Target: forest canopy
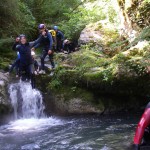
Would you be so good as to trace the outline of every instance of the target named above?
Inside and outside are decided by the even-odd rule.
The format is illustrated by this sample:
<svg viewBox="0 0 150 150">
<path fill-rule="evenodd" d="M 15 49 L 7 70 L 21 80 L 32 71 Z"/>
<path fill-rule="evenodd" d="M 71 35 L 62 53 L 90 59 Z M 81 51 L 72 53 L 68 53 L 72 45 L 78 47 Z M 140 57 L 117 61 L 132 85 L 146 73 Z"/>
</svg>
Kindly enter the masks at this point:
<svg viewBox="0 0 150 150">
<path fill-rule="evenodd" d="M 112 0 L 54 0 L 1 0 L 0 3 L 0 50 L 5 49 L 14 38 L 19 35 L 23 33 L 27 35 L 29 39 L 34 40 L 38 33 L 37 27 L 39 23 L 45 23 L 49 29 L 56 25 L 60 27 L 58 28 L 65 33 L 65 37 L 69 39 L 75 40 L 77 41 L 79 37 L 82 30 L 90 23 L 94 23 L 98 21 L 105 20 L 110 23 L 114 24 L 118 28 L 121 23 L 120 14 L 121 10 L 124 15 L 125 15 L 125 19 L 130 21 L 134 29 L 139 30 L 148 26 L 150 22 L 149 14 L 150 2 L 149 0 L 141 0 L 143 1 L 137 0 L 138 1 L 131 0 L 127 1 L 117 0 L 114 1 Z M 120 5 L 120 10 L 119 8 Z"/>
<path fill-rule="evenodd" d="M 10 38 L 15 36 L 21 33 L 23 33 L 27 34 L 30 38 L 37 34 L 37 25 L 40 23 L 46 23 L 48 27 L 52 27 L 54 25 L 58 25 L 65 33 L 67 38 L 78 38 L 81 31 L 85 26 L 87 24 L 90 22 L 94 22 L 100 20 L 106 19 L 108 16 L 110 21 L 114 22 L 115 20 L 114 19 L 116 15 L 116 13 L 111 5 L 110 0 L 102 0 L 101 3 L 97 1 L 96 1 L 91 5 L 92 0 L 70 0 L 56 0 L 22 0 L 1 0 L 0 3 L 0 38 Z M 108 11 L 108 14 L 106 14 L 106 11 Z"/>
</svg>

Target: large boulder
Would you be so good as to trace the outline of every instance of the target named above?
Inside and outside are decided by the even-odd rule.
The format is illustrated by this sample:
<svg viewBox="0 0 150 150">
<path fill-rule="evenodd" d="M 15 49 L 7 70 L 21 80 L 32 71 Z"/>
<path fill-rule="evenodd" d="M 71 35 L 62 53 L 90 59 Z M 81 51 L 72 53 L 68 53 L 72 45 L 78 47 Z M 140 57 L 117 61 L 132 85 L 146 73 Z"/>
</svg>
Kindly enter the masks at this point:
<svg viewBox="0 0 150 150">
<path fill-rule="evenodd" d="M 110 42 L 114 42 L 119 35 L 115 26 L 104 20 L 105 21 L 99 21 L 95 23 L 91 23 L 84 28 L 80 35 L 79 42 L 80 44 L 84 44 L 93 43 L 100 45 L 106 45 L 110 43 Z"/>
<path fill-rule="evenodd" d="M 106 95 L 104 96 L 100 94 L 98 95 L 93 92 L 89 91 L 84 89 L 76 88 L 76 91 L 71 91 L 74 89 L 70 88 L 66 89 L 66 87 L 62 87 L 64 88 L 60 89 L 56 92 L 52 91 L 48 94 L 48 93 L 44 95 L 44 100 L 46 108 L 46 110 L 45 110 L 48 115 L 54 114 L 61 115 L 74 115 L 93 114 L 110 114 L 118 112 L 124 112 L 128 110 L 132 110 L 133 111 L 139 109 L 141 109 L 141 105 L 142 106 L 148 102 L 149 101 L 138 100 L 140 99 L 126 96 L 110 96 Z M 70 91 L 67 90 L 71 89 L 70 90 Z"/>
<path fill-rule="evenodd" d="M 80 114 L 100 114 L 104 112 L 104 107 L 103 103 L 99 104 L 95 103 L 94 96 L 92 92 L 80 88 L 72 87 L 63 87 L 57 90 L 52 90 L 48 95 L 48 93 L 44 95 L 44 100 L 46 108 L 46 112 L 49 114 L 54 113 L 60 115 Z"/>
<path fill-rule="evenodd" d="M 6 113 L 8 113 L 10 106 L 10 104 L 8 94 L 8 87 L 7 89 L 8 81 L 9 81 L 8 78 L 4 73 L 0 72 L 0 115 Z"/>
<path fill-rule="evenodd" d="M 80 96 L 77 98 L 71 98 L 70 100 L 66 101 L 64 97 L 63 98 L 62 94 L 60 98 L 60 94 L 59 96 L 56 96 L 54 101 L 55 111 L 58 114 L 70 115 L 71 114 L 89 114 L 98 113 L 100 114 L 104 112 L 104 108 L 99 109 L 99 108 L 95 106 L 90 102 L 83 100 Z"/>
<path fill-rule="evenodd" d="M 109 23 L 106 21 L 98 21 L 100 22 L 92 23 L 86 26 L 83 30 L 80 35 L 79 42 L 80 45 L 85 45 L 87 44 L 92 46 L 90 47 L 95 47 L 97 50 L 102 51 L 106 54 L 115 53 L 121 49 L 121 47 L 117 46 L 115 46 L 115 42 L 116 44 L 120 39 L 121 41 L 121 37 L 118 31 L 114 25 Z M 120 45 L 123 46 L 123 45 L 124 44 Z"/>
</svg>

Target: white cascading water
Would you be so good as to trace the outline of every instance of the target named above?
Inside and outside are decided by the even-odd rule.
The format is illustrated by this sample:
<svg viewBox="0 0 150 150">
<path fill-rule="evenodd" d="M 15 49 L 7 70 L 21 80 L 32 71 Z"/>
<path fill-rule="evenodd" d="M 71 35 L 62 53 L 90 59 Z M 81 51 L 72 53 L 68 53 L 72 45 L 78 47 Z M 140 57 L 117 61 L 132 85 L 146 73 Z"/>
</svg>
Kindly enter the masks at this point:
<svg viewBox="0 0 150 150">
<path fill-rule="evenodd" d="M 19 83 L 14 83 L 10 85 L 9 90 L 10 98 L 12 106 L 14 110 L 14 115 L 15 119 L 23 118 L 27 119 L 28 118 L 39 118 L 44 117 L 44 112 L 43 114 L 44 108 L 43 101 L 41 93 L 37 90 L 36 89 L 32 89 L 31 84 L 29 83 L 24 82 L 20 81 Z"/>
<path fill-rule="evenodd" d="M 44 115 L 44 111 L 45 107 L 43 103 L 43 99 L 41 93 L 36 89 L 32 89 L 31 85 L 30 83 L 19 81 L 21 82 L 16 83 L 12 83 L 9 87 L 9 91 L 10 99 L 12 107 L 13 107 L 15 120 L 10 122 L 9 124 L 4 127 L 5 129 L 13 131 L 22 131 L 26 132 L 31 131 L 36 131 L 45 129 L 50 127 L 51 126 L 59 125 L 63 123 L 62 122 L 60 119 L 56 119 L 55 117 L 47 117 Z M 1 135 L 1 131 L 0 133 Z"/>
</svg>

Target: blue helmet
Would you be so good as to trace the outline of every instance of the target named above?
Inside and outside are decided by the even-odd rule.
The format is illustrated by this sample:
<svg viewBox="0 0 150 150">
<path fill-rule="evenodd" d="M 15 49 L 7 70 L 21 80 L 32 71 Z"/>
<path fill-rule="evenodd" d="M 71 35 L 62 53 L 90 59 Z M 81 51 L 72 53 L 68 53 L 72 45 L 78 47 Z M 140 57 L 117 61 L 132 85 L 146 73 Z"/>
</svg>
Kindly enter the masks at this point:
<svg viewBox="0 0 150 150">
<path fill-rule="evenodd" d="M 58 26 L 54 26 L 54 30 L 58 30 Z"/>
<path fill-rule="evenodd" d="M 42 29 L 46 28 L 45 24 L 39 24 L 38 29 Z"/>
</svg>

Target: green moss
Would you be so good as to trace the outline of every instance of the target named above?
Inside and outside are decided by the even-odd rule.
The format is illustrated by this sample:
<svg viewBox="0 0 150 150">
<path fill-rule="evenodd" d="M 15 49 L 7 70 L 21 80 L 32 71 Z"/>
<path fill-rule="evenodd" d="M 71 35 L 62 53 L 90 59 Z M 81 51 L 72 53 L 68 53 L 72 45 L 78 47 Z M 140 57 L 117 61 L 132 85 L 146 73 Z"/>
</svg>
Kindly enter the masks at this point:
<svg viewBox="0 0 150 150">
<path fill-rule="evenodd" d="M 56 95 L 60 95 L 60 96 L 62 95 L 66 102 L 67 101 L 68 101 L 74 98 L 80 98 L 85 101 L 92 102 L 93 102 L 94 98 L 92 93 L 88 91 L 81 88 L 77 87 L 62 86 L 62 87 L 58 89 L 60 90 L 53 90 L 53 93 Z"/>
<path fill-rule="evenodd" d="M 150 5 L 150 1 L 148 0 L 144 0 L 142 1 L 138 0 L 134 0 L 134 1 L 132 0 L 132 3 L 131 7 L 128 8 L 126 12 L 130 17 L 130 19 L 134 24 L 135 27 L 135 23 L 138 27 L 138 29 L 140 28 L 142 29 L 148 26 L 149 26 L 149 17 L 150 13 L 149 9 Z"/>
<path fill-rule="evenodd" d="M 131 45 L 135 45 L 140 41 L 144 41 L 145 40 L 150 41 L 150 26 L 148 26 L 142 30 L 138 36 L 131 44 Z"/>
</svg>

